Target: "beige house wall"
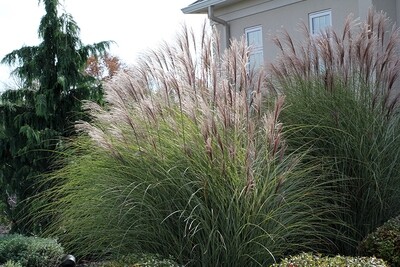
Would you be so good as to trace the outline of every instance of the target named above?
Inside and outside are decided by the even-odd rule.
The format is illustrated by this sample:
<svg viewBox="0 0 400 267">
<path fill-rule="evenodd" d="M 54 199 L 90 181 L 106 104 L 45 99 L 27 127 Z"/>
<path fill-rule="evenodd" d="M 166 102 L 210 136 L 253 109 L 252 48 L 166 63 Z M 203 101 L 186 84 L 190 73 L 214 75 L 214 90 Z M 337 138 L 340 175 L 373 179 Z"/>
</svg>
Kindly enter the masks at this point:
<svg viewBox="0 0 400 267">
<path fill-rule="evenodd" d="M 400 19 L 396 17 L 400 8 L 400 0 L 335 0 L 331 1 L 323 0 L 272 0 L 268 1 L 256 0 L 245 0 L 222 9 L 215 9 L 215 16 L 216 16 L 228 22 L 230 26 L 230 37 L 238 39 L 244 36 L 245 29 L 256 26 L 262 26 L 263 44 L 263 52 L 266 63 L 273 61 L 277 54 L 277 49 L 271 40 L 281 29 L 286 29 L 291 36 L 297 40 L 301 40 L 303 36 L 299 29 L 299 25 L 303 23 L 309 27 L 309 14 L 315 12 L 327 10 L 331 10 L 332 14 L 332 27 L 339 32 L 343 29 L 344 23 L 349 14 L 353 14 L 354 18 L 359 18 L 363 19 L 367 16 L 369 8 L 374 5 L 377 10 L 382 10 L 388 14 L 395 22 Z M 221 25 L 217 25 L 218 30 L 223 33 L 225 29 Z M 225 39 L 221 43 L 226 44 Z M 221 34 L 222 38 L 226 35 Z"/>
<path fill-rule="evenodd" d="M 399 27 L 400 25 L 400 0 L 396 0 L 396 22 L 398 23 L 396 23 Z"/>
<path fill-rule="evenodd" d="M 358 0 L 358 8 L 359 12 L 358 13 L 358 17 L 362 18 L 366 18 L 367 17 L 369 8 L 373 5 L 373 0 Z M 385 1 L 387 0 L 382 0 Z"/>
<path fill-rule="evenodd" d="M 394 21 L 397 25 L 397 20 L 396 16 L 397 12 L 397 2 L 400 2 L 397 0 L 372 0 L 373 4 L 376 10 L 381 10 L 385 12 L 392 20 L 393 23 Z"/>
</svg>

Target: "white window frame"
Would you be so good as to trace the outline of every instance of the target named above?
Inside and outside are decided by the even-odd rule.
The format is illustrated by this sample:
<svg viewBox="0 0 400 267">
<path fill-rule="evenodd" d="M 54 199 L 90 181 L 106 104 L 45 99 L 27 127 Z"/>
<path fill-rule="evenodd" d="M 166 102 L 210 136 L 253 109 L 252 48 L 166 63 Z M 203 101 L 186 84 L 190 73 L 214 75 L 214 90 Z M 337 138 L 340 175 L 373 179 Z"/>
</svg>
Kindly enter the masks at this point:
<svg viewBox="0 0 400 267">
<path fill-rule="evenodd" d="M 317 18 L 329 15 L 329 23 L 328 27 L 331 27 L 332 25 L 332 12 L 329 8 L 329 10 L 325 10 L 311 13 L 309 15 L 309 24 L 310 34 L 312 35 L 316 35 L 320 34 L 321 28 L 320 30 L 319 28 L 317 33 L 315 29 L 314 30 L 313 21 L 316 17 Z"/>
<path fill-rule="evenodd" d="M 257 68 L 261 67 L 264 63 L 263 43 L 263 41 L 262 26 L 260 25 L 256 26 L 254 26 L 246 28 L 245 29 L 245 35 L 246 43 L 250 48 L 249 60 L 248 65 L 249 63 L 249 68 Z M 260 44 L 256 45 L 254 45 L 250 44 L 248 38 L 248 34 L 253 32 L 259 32 L 261 36 L 260 40 Z M 251 56 L 255 55 L 256 54 L 261 54 L 261 63 L 258 63 L 258 65 L 255 61 L 253 64 L 250 60 Z"/>
</svg>

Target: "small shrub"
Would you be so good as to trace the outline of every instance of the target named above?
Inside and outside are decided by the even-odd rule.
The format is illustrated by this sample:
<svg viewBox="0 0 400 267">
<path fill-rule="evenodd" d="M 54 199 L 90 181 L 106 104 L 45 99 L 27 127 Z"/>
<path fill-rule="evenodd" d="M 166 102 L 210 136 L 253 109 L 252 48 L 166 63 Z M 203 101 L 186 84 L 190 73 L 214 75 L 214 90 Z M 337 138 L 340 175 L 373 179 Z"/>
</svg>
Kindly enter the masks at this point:
<svg viewBox="0 0 400 267">
<path fill-rule="evenodd" d="M 58 266 L 59 261 L 63 253 L 63 249 L 59 243 L 52 239 L 47 239 L 35 237 L 27 237 L 20 235 L 7 235 L 0 238 L 0 264 L 11 264 L 10 261 L 12 261 L 16 264 L 7 266 L 19 266 L 17 264 L 21 264 L 22 266 L 37 267 L 43 267 Z"/>
<path fill-rule="evenodd" d="M 375 231 L 367 236 L 360 244 L 359 249 L 361 255 L 370 256 L 374 255 L 375 256 L 383 259 L 394 266 L 400 266 L 400 215 L 390 220 L 380 227 Z"/>
<path fill-rule="evenodd" d="M 1 265 L 1 267 L 23 267 L 19 262 L 15 262 L 10 260 L 11 261 L 7 261 L 4 265 Z"/>
<path fill-rule="evenodd" d="M 302 254 L 288 258 L 284 259 L 281 263 L 272 265 L 271 267 L 328 267 L 332 266 L 339 267 L 360 267 L 358 266 L 367 267 L 382 267 L 389 266 L 383 260 L 372 257 L 348 257 L 340 256 L 330 257 L 317 255 L 309 253 L 302 253 Z"/>
<path fill-rule="evenodd" d="M 147 254 L 139 253 L 137 254 L 132 254 L 125 256 L 122 257 L 115 261 L 110 262 L 100 265 L 103 267 L 118 267 L 131 266 L 140 267 L 144 266 L 149 267 L 176 267 L 180 266 L 177 263 L 170 259 L 163 259 L 161 256 L 152 254 Z"/>
</svg>

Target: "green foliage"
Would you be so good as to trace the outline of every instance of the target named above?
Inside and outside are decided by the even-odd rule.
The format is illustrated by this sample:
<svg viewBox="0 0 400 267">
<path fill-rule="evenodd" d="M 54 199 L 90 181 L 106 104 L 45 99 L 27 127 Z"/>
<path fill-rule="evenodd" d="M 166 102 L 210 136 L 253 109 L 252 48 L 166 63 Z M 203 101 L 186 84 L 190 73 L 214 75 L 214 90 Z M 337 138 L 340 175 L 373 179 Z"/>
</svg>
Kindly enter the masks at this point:
<svg viewBox="0 0 400 267">
<path fill-rule="evenodd" d="M 2 224 L 3 225 L 8 225 L 9 223 L 8 219 L 6 215 L 6 205 L 4 203 L 0 202 L 0 228 Z"/>
<path fill-rule="evenodd" d="M 6 264 L 0 265 L 0 266 L 5 267 L 22 267 L 24 266 L 19 263 L 20 262 L 15 262 L 10 260 L 5 263 Z"/>
<path fill-rule="evenodd" d="M 391 219 L 378 228 L 373 232 L 368 235 L 360 244 L 359 249 L 359 254 L 367 256 L 375 256 L 383 259 L 389 263 L 393 266 L 400 266 L 400 216 Z"/>
<path fill-rule="evenodd" d="M 306 39 L 304 43 L 297 44 L 286 34 L 276 41 L 282 49 L 282 56 L 278 62 L 273 65 L 271 82 L 273 87 L 285 95 L 286 105 L 280 117 L 284 125 L 289 149 L 310 151 L 310 155 L 331 166 L 334 171 L 330 174 L 333 180 L 341 180 L 335 186 L 332 194 L 338 193 L 343 196 L 343 213 L 339 214 L 350 228 L 340 230 L 356 242 L 339 244 L 339 252 L 345 254 L 354 253 L 357 245 L 367 234 L 387 220 L 397 215 L 400 208 L 400 144 L 400 120 L 398 88 L 396 86 L 399 70 L 396 66 L 400 63 L 395 51 L 400 48 L 398 32 L 387 33 L 386 18 L 381 14 L 371 12 L 365 24 L 361 25 L 347 20 L 343 34 L 329 30 L 322 35 Z"/>
<path fill-rule="evenodd" d="M 19 263 L 21 266 L 38 267 L 45 267 L 58 266 L 60 260 L 63 255 L 63 249 L 59 243 L 52 239 L 47 239 L 35 237 L 27 237 L 20 235 L 7 235 L 0 238 L 0 264 L 7 264 L 7 262 L 12 261 L 18 265 L 8 265 L 11 266 L 18 266 Z"/>
<path fill-rule="evenodd" d="M 166 259 L 164 259 L 158 255 L 146 254 L 128 254 L 130 255 L 123 256 L 118 259 L 118 260 L 107 262 L 99 265 L 102 267 L 123 267 L 127 266 L 144 267 L 180 267 L 177 263 L 172 260 Z"/>
<path fill-rule="evenodd" d="M 329 267 L 333 266 L 338 267 L 385 267 L 389 266 L 383 260 L 372 257 L 348 257 L 340 256 L 330 257 L 312 254 L 310 253 L 302 253 L 302 254 L 284 259 L 283 261 L 278 264 L 274 264 L 270 267 Z"/>
<path fill-rule="evenodd" d="M 248 52 L 243 43 L 237 43 L 223 56 L 214 54 L 215 38 L 203 35 L 201 44 L 196 44 L 184 31 L 177 46 L 167 45 L 144 58 L 128 73 L 121 74 L 106 85 L 107 109 L 89 103 L 94 122 L 77 125 L 84 133 L 72 141 L 63 154 L 65 166 L 47 177 L 58 185 L 43 193 L 41 197 L 57 200 L 41 208 L 36 214 L 57 213 L 47 234 L 59 237 L 63 245 L 74 255 L 96 257 L 126 255 L 134 251 L 159 254 L 167 258 L 171 257 L 179 263 L 190 266 L 265 266 L 289 253 L 318 247 L 321 251 L 332 245 L 329 240 L 334 236 L 341 236 L 332 227 L 340 223 L 335 216 L 340 195 L 330 194 L 332 182 L 325 178 L 324 166 L 307 159 L 307 153 L 286 153 L 279 116 L 283 103 L 279 98 L 269 110 L 261 110 L 263 99 L 262 73 L 249 73 L 246 65 Z"/>
<path fill-rule="evenodd" d="M 29 218 L 29 200 L 37 191 L 35 184 L 42 174 L 50 171 L 56 167 L 52 163 L 51 158 L 56 150 L 63 146 L 62 138 L 74 135 L 73 122 L 77 120 L 88 119 L 82 109 L 82 100 L 102 101 L 102 89 L 99 83 L 93 78 L 83 74 L 87 59 L 91 56 L 104 53 L 109 46 L 110 42 L 102 42 L 91 45 L 83 45 L 79 38 L 79 28 L 69 13 L 58 16 L 58 0 L 42 0 L 47 13 L 42 17 L 38 32 L 42 41 L 38 46 L 24 47 L 13 51 L 4 57 L 1 62 L 16 67 L 14 73 L 23 81 L 22 88 L 8 90 L 0 96 L 0 198 L 7 206 L 8 215 L 13 222 L 14 230 L 22 232 L 40 231 L 42 225 L 38 222 L 27 227 L 26 222 Z M 16 206 L 10 204 L 10 197 L 15 200 Z"/>
</svg>

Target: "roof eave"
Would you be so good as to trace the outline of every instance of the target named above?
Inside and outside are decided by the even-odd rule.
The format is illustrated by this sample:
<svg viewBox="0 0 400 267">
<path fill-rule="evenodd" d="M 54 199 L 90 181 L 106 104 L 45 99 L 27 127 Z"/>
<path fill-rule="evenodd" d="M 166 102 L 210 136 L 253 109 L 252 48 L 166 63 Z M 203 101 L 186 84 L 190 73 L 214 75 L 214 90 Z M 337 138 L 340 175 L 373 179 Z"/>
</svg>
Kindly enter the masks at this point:
<svg viewBox="0 0 400 267">
<path fill-rule="evenodd" d="M 224 2 L 226 2 L 226 0 L 208 0 L 192 4 L 186 7 L 181 9 L 181 11 L 185 14 L 203 14 L 208 12 L 208 7 L 210 6 L 214 6 Z"/>
</svg>

